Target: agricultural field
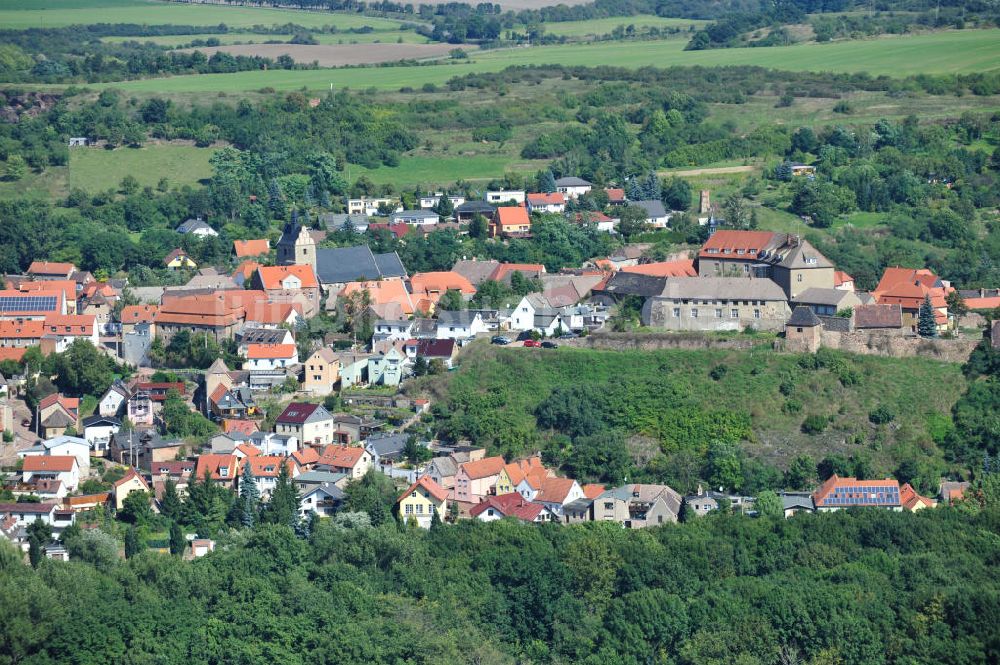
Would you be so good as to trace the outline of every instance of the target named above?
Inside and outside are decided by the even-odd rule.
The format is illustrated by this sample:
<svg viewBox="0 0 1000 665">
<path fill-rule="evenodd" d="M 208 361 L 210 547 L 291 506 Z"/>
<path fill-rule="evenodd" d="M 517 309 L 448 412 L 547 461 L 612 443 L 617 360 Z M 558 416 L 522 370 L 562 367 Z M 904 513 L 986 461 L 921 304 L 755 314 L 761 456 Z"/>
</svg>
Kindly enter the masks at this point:
<svg viewBox="0 0 1000 665">
<path fill-rule="evenodd" d="M 221 45 L 244 44 L 263 44 L 269 42 L 289 42 L 294 36 L 290 34 L 279 34 L 244 32 L 230 32 L 223 34 L 165 35 L 145 37 L 124 37 L 116 36 L 103 38 L 102 41 L 108 43 L 120 43 L 134 41 L 142 43 L 149 42 L 167 47 L 181 47 L 198 40 L 216 39 Z M 412 31 L 395 30 L 360 33 L 343 32 L 331 34 L 327 33 L 312 33 L 312 37 L 318 44 L 327 45 L 381 43 L 426 44 L 432 41 Z"/>
<path fill-rule="evenodd" d="M 121 148 L 111 151 L 98 148 L 78 148 L 70 150 L 69 179 L 69 188 L 80 188 L 89 192 L 96 192 L 118 187 L 125 175 L 133 175 L 139 182 L 140 186 L 156 186 L 161 178 L 166 178 L 171 187 L 197 184 L 200 180 L 211 177 L 212 171 L 209 160 L 215 151 L 209 148 L 198 148 L 186 145 L 154 144 L 139 148 Z"/>
<path fill-rule="evenodd" d="M 173 77 L 109 84 L 131 92 L 237 92 L 270 87 L 276 90 L 350 88 L 397 89 L 403 86 L 419 87 L 427 83 L 442 84 L 455 75 L 499 71 L 509 66 L 546 64 L 585 65 L 599 64 L 634 68 L 649 66 L 662 67 L 692 65 L 710 66 L 749 65 L 800 71 L 866 72 L 875 75 L 902 76 L 924 73 L 933 74 L 979 72 L 1000 68 L 1000 29 L 932 33 L 909 36 L 892 36 L 869 40 L 744 49 L 722 49 L 684 52 L 684 40 L 604 42 L 504 49 L 482 52 L 460 62 L 412 68 L 345 69 L 337 71 L 317 70 L 275 70 Z"/>
<path fill-rule="evenodd" d="M 637 29 L 648 27 L 662 28 L 678 28 L 685 31 L 693 27 L 697 28 L 708 22 L 691 19 L 670 18 L 648 15 L 637 15 L 624 17 L 611 17 L 579 21 L 554 22 L 544 24 L 544 33 L 550 35 L 580 38 L 610 34 L 618 26 L 633 26 Z"/>
<path fill-rule="evenodd" d="M 182 49 L 182 52 L 200 51 L 210 57 L 219 51 L 233 55 L 258 56 L 274 59 L 287 54 L 299 63 L 317 62 L 322 67 L 335 67 L 353 65 L 394 62 L 404 60 L 422 60 L 446 57 L 455 47 L 449 44 L 410 44 L 385 43 L 381 44 L 331 45 L 273 44 L 250 44 Z"/>
<path fill-rule="evenodd" d="M 370 169 L 355 165 L 349 165 L 347 171 L 349 181 L 364 175 L 377 184 L 393 184 L 401 188 L 409 188 L 419 185 L 449 185 L 459 180 L 474 182 L 502 177 L 505 172 L 519 172 L 532 175 L 546 166 L 547 162 L 540 160 L 520 160 L 504 154 L 467 154 L 451 156 L 439 154 L 433 155 L 405 155 L 401 158 L 399 166 Z"/>
<path fill-rule="evenodd" d="M 37 2 L 26 2 L 22 0 L 9 0 L 0 4 L 0 25 L 8 29 L 20 29 L 114 22 L 156 25 L 163 24 L 205 26 L 223 23 L 229 27 L 246 28 L 258 25 L 268 26 L 292 23 L 306 27 L 334 26 L 342 30 L 367 26 L 375 29 L 396 30 L 402 23 L 398 21 L 356 14 L 280 9 L 217 6 L 159 2 L 152 0 L 41 0 Z"/>
</svg>

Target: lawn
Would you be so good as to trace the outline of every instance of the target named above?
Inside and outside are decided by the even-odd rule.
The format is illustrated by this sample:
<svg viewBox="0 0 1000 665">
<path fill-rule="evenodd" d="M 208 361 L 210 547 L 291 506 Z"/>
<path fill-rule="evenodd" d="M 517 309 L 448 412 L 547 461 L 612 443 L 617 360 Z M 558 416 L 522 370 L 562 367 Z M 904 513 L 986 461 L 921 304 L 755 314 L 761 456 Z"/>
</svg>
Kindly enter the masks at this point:
<svg viewBox="0 0 1000 665">
<path fill-rule="evenodd" d="M 215 150 L 182 145 L 153 145 L 142 148 L 121 148 L 111 151 L 98 148 L 75 148 L 70 151 L 69 184 L 73 188 L 82 188 L 90 193 L 118 187 L 125 175 L 134 175 L 142 186 L 156 186 L 161 178 L 166 178 L 171 187 L 196 184 L 200 180 L 210 177 L 212 172 L 208 161 Z"/>
<path fill-rule="evenodd" d="M 618 26 L 633 26 L 637 29 L 645 27 L 668 28 L 679 28 L 685 31 L 692 26 L 700 26 L 708 22 L 690 19 L 668 18 L 649 15 L 638 15 L 622 17 L 611 17 L 588 20 L 544 23 L 544 34 L 569 37 L 603 36 L 610 33 Z"/>
<path fill-rule="evenodd" d="M 533 173 L 543 168 L 546 162 L 542 161 L 522 160 L 513 162 L 510 156 L 505 154 L 448 156 L 437 154 L 432 156 L 419 155 L 402 157 L 399 166 L 370 169 L 356 165 L 348 165 L 347 170 L 349 182 L 364 174 L 377 184 L 390 183 L 402 187 L 410 187 L 418 185 L 448 185 L 462 179 L 470 181 L 485 180 L 502 177 L 506 171 L 516 171 Z"/>
<path fill-rule="evenodd" d="M 397 89 L 403 86 L 418 87 L 426 83 L 442 84 L 453 76 L 471 73 L 499 71 L 509 66 L 538 64 L 601 65 L 628 67 L 690 65 L 716 66 L 733 65 L 755 65 L 781 69 L 871 73 L 894 76 L 987 71 L 1000 68 L 1000 29 L 941 32 L 867 40 L 746 49 L 723 49 L 703 51 L 683 51 L 683 40 L 628 42 L 604 42 L 504 49 L 471 54 L 468 60 L 447 64 L 412 67 L 351 68 L 325 70 L 275 70 L 173 77 L 111 84 L 124 90 L 142 92 L 232 92 L 258 89 L 266 86 L 282 90 L 305 88 L 314 90 L 345 87 L 358 88 Z"/>
<path fill-rule="evenodd" d="M 291 23 L 307 27 L 335 26 L 341 29 L 369 26 L 376 29 L 395 30 L 402 22 L 356 14 L 279 9 L 235 7 L 158 2 L 142 0 L 41 0 L 29 3 L 22 0 L 0 2 L 0 25 L 7 29 L 19 29 L 93 24 L 106 22 L 154 25 L 164 24 L 185 25 L 216 25 L 223 23 L 231 27 L 266 26 Z"/>
</svg>

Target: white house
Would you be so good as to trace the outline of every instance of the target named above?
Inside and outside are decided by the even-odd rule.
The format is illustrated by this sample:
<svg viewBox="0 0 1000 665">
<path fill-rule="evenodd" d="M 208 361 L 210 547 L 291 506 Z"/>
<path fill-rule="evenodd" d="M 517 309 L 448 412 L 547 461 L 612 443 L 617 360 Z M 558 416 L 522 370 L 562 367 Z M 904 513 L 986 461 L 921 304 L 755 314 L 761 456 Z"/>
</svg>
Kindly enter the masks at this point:
<svg viewBox="0 0 1000 665">
<path fill-rule="evenodd" d="M 582 195 L 589 193 L 592 188 L 592 183 L 577 177 L 564 177 L 556 180 L 556 191 L 565 195 L 567 199 L 575 199 Z"/>
<path fill-rule="evenodd" d="M 662 202 L 657 200 L 642 200 L 633 202 L 630 204 L 644 209 L 647 216 L 646 221 L 651 227 L 661 229 L 668 226 L 671 215 L 665 208 Z"/>
<path fill-rule="evenodd" d="M 397 203 L 394 199 L 386 198 L 369 198 L 363 197 L 358 199 L 348 199 L 347 204 L 347 213 L 350 215 L 364 214 L 370 216 L 375 216 L 379 214 L 379 208 L 384 207 L 391 206 L 394 212 L 402 211 L 403 207 Z"/>
<path fill-rule="evenodd" d="M 128 398 L 130 393 L 123 383 L 116 381 L 102 397 L 98 405 L 98 410 L 99 415 L 109 417 L 119 415 L 122 411 L 124 403 Z"/>
<path fill-rule="evenodd" d="M 82 422 L 84 429 L 84 438 L 95 456 L 102 457 L 106 454 L 112 435 L 121 429 L 121 420 L 114 416 L 104 416 L 96 414 L 86 418 Z"/>
<path fill-rule="evenodd" d="M 251 344 L 247 346 L 246 361 L 243 368 L 252 371 L 273 371 L 287 368 L 299 363 L 296 344 Z"/>
<path fill-rule="evenodd" d="M 566 198 L 564 194 L 559 192 L 551 193 L 533 193 L 527 195 L 527 205 L 529 212 L 562 213 L 565 211 L 566 203 Z"/>
<path fill-rule="evenodd" d="M 534 293 L 523 297 L 511 314 L 510 321 L 510 330 L 515 331 L 522 331 L 534 330 L 547 336 L 555 335 L 560 330 L 567 330 L 571 327 L 559 309 L 553 308 L 544 296 Z"/>
<path fill-rule="evenodd" d="M 201 238 L 210 237 L 208 236 L 217 237 L 219 233 L 199 217 L 195 219 L 188 219 L 175 229 L 177 233 L 184 234 L 191 234 Z"/>
<path fill-rule="evenodd" d="M 420 210 L 406 210 L 399 212 L 392 213 L 389 217 L 390 223 L 396 224 L 401 223 L 420 227 L 437 225 L 440 221 L 440 216 L 436 213 L 429 210 L 422 209 Z"/>
<path fill-rule="evenodd" d="M 62 435 L 36 443 L 30 448 L 19 451 L 18 456 L 23 459 L 32 456 L 71 456 L 77 459 L 79 472 L 85 475 L 90 472 L 90 445 L 86 439 L 72 436 Z"/>
<path fill-rule="evenodd" d="M 322 483 L 309 490 L 301 496 L 299 514 L 304 518 L 313 513 L 325 517 L 333 516 L 345 498 L 344 492 L 338 487 L 331 483 Z"/>
<path fill-rule="evenodd" d="M 68 492 L 75 491 L 79 485 L 80 479 L 80 467 L 76 457 L 72 455 L 29 455 L 24 458 L 22 469 L 22 482 L 26 483 L 47 480 L 59 481 Z"/>
<path fill-rule="evenodd" d="M 411 338 L 414 321 L 410 320 L 395 320 L 379 319 L 374 326 L 374 331 L 373 342 L 379 342 L 385 340 L 400 341 L 404 341 Z"/>
<path fill-rule="evenodd" d="M 420 208 L 427 209 L 433 208 L 437 206 L 444 195 L 442 192 L 436 192 L 432 194 L 420 197 L 419 202 Z M 446 195 L 454 207 L 456 207 L 466 202 L 465 197 L 460 195 Z"/>
<path fill-rule="evenodd" d="M 298 437 L 291 435 L 257 431 L 250 435 L 250 443 L 261 451 L 265 455 L 271 455 L 288 456 L 296 452 L 300 449 Z"/>
<path fill-rule="evenodd" d="M 489 328 L 484 321 L 480 312 L 467 310 L 455 311 L 439 310 L 437 314 L 437 328 L 436 339 L 443 339 L 466 340 L 488 332 Z"/>
<path fill-rule="evenodd" d="M 277 455 L 256 455 L 240 461 L 238 471 L 238 478 L 242 481 L 245 465 L 250 464 L 251 474 L 262 498 L 268 498 L 276 485 L 282 464 L 288 465 L 289 475 L 293 478 L 299 474 L 298 468 L 291 459 Z"/>
<path fill-rule="evenodd" d="M 54 503 L 5 503 L 0 505 L 0 517 L 10 517 L 14 518 L 16 525 L 26 527 L 37 519 L 54 528 L 54 536 L 58 536 L 62 529 L 75 522 L 75 513 L 71 510 L 61 508 L 60 504 Z"/>
<path fill-rule="evenodd" d="M 484 200 L 488 203 L 497 205 L 507 203 L 512 201 L 518 204 L 523 204 L 526 200 L 526 191 L 522 190 L 490 190 L 485 193 Z"/>
<path fill-rule="evenodd" d="M 546 477 L 541 479 L 537 479 L 533 482 L 530 478 L 525 478 L 517 485 L 516 490 L 525 500 L 543 504 L 553 515 L 560 518 L 563 514 L 563 507 L 571 502 L 586 497 L 581 486 L 574 479 L 553 477 Z"/>
</svg>

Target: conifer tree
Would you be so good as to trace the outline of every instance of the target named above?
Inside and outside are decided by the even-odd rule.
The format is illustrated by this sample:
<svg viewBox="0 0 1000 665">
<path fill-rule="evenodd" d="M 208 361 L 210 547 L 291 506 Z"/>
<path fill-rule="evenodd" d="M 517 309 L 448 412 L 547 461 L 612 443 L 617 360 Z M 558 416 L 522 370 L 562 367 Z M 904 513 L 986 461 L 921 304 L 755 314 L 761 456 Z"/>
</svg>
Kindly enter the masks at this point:
<svg viewBox="0 0 1000 665">
<path fill-rule="evenodd" d="M 240 505 L 240 518 L 242 525 L 251 528 L 256 524 L 257 520 L 260 500 L 260 494 L 252 472 L 250 461 L 248 457 L 245 462 L 239 485 Z"/>
<path fill-rule="evenodd" d="M 937 337 L 937 325 L 934 312 L 929 295 L 925 295 L 924 301 L 919 308 L 918 315 L 917 332 L 921 337 L 930 338 Z"/>
<path fill-rule="evenodd" d="M 295 528 L 297 521 L 299 502 L 297 491 L 292 483 L 287 464 L 283 463 L 280 467 L 279 474 L 266 509 L 266 521 L 273 524 L 280 524 Z"/>
<path fill-rule="evenodd" d="M 144 545 L 138 535 L 138 531 L 134 525 L 130 525 L 125 534 L 124 550 L 126 558 L 130 559 L 138 554 L 144 549 Z"/>
<path fill-rule="evenodd" d="M 184 553 L 187 543 L 185 535 L 178 522 L 175 521 L 171 523 L 169 534 L 169 548 L 172 555 L 181 555 Z"/>
<path fill-rule="evenodd" d="M 164 492 L 160 504 L 160 510 L 161 514 L 168 518 L 176 520 L 181 516 L 182 506 L 181 501 L 176 489 L 176 483 L 172 480 L 167 480 L 164 488 Z"/>
</svg>

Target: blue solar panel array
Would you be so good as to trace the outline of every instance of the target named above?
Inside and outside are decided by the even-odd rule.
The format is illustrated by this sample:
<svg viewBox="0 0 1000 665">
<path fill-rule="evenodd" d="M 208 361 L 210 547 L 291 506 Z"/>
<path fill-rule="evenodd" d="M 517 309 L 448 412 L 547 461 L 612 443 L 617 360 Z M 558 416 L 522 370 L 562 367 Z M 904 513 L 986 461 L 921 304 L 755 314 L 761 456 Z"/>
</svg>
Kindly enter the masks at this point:
<svg viewBox="0 0 1000 665">
<path fill-rule="evenodd" d="M 0 313 L 32 312 L 45 311 L 55 311 L 57 308 L 57 296 L 45 296 L 25 295 L 23 296 L 0 296 Z"/>
<path fill-rule="evenodd" d="M 846 506 L 900 505 L 899 486 L 886 485 L 888 486 L 848 486 L 838 487 L 829 494 L 821 503 L 825 506 Z"/>
</svg>

